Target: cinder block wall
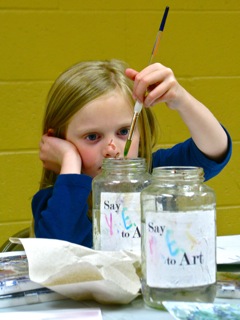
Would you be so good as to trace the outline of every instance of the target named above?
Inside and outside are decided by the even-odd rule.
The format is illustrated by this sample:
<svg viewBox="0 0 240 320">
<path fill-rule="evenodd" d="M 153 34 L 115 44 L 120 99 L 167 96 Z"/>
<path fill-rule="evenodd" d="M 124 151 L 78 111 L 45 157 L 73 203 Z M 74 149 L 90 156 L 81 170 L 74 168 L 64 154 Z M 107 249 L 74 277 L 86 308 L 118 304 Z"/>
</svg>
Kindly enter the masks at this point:
<svg viewBox="0 0 240 320">
<path fill-rule="evenodd" d="M 188 0 L 150 1 L 136 0 L 106 1 L 92 0 L 88 1 L 72 0 L 0 0 L 0 109 L 1 113 L 0 140 L 0 244 L 14 233 L 30 224 L 31 218 L 31 198 L 38 189 L 42 165 L 38 159 L 38 145 L 40 140 L 41 124 L 46 94 L 53 81 L 64 69 L 81 60 L 92 59 L 105 59 L 116 58 L 126 60 L 130 66 L 139 69 L 147 64 L 163 12 L 167 4 L 171 7 L 157 60 L 173 69 L 177 78 L 190 92 L 208 106 L 229 131 L 233 140 L 233 155 L 230 163 L 222 173 L 208 183 L 217 193 L 217 217 L 218 235 L 240 233 L 240 169 L 239 152 L 240 138 L 239 134 L 240 100 L 239 94 L 240 80 L 240 30 L 239 26 L 240 16 L 240 1 L 232 0 L 200 0 L 196 1 Z M 166 146 L 188 138 L 188 131 L 175 112 L 167 109 L 166 105 L 157 105 L 155 109 L 162 127 L 161 145 Z"/>
</svg>

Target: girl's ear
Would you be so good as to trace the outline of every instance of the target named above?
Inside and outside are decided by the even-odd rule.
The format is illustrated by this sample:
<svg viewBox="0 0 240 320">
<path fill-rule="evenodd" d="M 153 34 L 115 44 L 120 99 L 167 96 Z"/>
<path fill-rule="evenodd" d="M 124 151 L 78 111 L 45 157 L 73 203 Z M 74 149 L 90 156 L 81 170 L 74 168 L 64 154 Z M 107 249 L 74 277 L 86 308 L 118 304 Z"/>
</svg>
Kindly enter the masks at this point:
<svg viewBox="0 0 240 320">
<path fill-rule="evenodd" d="M 54 129 L 50 128 L 49 130 L 48 128 L 47 135 L 50 136 L 54 136 Z"/>
</svg>

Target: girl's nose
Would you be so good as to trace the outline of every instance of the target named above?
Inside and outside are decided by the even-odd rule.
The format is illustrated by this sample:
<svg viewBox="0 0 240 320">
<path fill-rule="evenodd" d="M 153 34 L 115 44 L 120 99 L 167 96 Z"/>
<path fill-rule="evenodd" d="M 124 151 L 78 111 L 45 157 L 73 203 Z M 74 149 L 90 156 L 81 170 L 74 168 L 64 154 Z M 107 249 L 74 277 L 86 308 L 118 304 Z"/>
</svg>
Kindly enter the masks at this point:
<svg viewBox="0 0 240 320">
<path fill-rule="evenodd" d="M 103 152 L 103 154 L 105 158 L 115 158 L 119 157 L 120 154 L 118 150 L 117 149 L 116 145 L 114 143 L 112 138 L 111 140 L 104 149 Z"/>
</svg>

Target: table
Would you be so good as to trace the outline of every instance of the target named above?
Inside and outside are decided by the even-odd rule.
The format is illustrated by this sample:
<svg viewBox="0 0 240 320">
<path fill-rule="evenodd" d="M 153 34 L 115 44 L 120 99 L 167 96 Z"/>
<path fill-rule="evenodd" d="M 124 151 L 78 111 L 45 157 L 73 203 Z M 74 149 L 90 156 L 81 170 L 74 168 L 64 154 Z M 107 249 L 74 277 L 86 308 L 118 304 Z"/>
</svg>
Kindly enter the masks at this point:
<svg viewBox="0 0 240 320">
<path fill-rule="evenodd" d="M 57 300 L 49 302 L 30 304 L 7 308 L 0 309 L 0 314 L 6 313 L 10 314 L 13 312 L 32 312 L 36 313 L 45 312 L 58 312 L 62 310 L 74 310 L 86 308 L 96 308 L 101 309 L 103 320 L 173 320 L 174 318 L 166 311 L 156 310 L 145 305 L 141 296 L 128 305 L 105 305 L 92 301 L 83 301 L 79 302 L 68 299 L 61 300 Z M 227 260 L 238 262 L 237 266 L 239 269 L 239 253 L 240 235 L 235 236 L 223 237 L 218 238 L 220 248 L 221 250 L 218 263 L 223 264 L 230 262 Z M 240 299 L 223 299 L 217 298 L 214 303 L 240 304 Z M 20 320 L 24 318 L 17 318 Z M 2 319 L 1 314 L 0 317 Z"/>
<path fill-rule="evenodd" d="M 52 312 L 52 313 L 67 309 L 69 311 L 75 310 L 81 308 L 100 308 L 102 313 L 103 320 L 149 320 L 147 319 L 156 320 L 173 320 L 174 318 L 167 311 L 163 311 L 151 308 L 145 305 L 141 297 L 139 297 L 131 303 L 127 305 L 116 306 L 98 304 L 97 302 L 91 301 L 83 301 L 79 302 L 67 299 L 63 300 L 20 306 L 9 308 L 0 309 L 0 313 L 5 313 L 16 312 L 33 312 L 37 314 L 39 312 Z M 239 304 L 239 299 L 216 299 L 215 302 L 218 303 Z"/>
<path fill-rule="evenodd" d="M 65 309 L 72 310 L 80 308 L 100 308 L 102 313 L 103 320 L 145 320 L 149 319 L 154 320 L 160 319 L 169 320 L 175 319 L 166 311 L 157 310 L 149 307 L 145 305 L 141 297 L 136 299 L 129 304 L 125 305 L 105 305 L 92 301 L 77 301 L 66 299 L 67 300 L 62 300 L 33 304 L 26 305 L 0 309 L 0 313 L 8 312 L 18 312 L 27 311 L 31 312 L 56 311 L 60 311 Z"/>
</svg>

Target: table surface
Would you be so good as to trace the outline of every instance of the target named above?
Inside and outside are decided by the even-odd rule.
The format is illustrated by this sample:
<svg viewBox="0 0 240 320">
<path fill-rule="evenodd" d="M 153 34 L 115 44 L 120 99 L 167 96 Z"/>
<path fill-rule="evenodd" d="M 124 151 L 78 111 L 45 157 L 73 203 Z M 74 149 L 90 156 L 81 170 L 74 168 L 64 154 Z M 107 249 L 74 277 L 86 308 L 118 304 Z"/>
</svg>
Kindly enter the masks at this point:
<svg viewBox="0 0 240 320">
<path fill-rule="evenodd" d="M 105 320 L 123 320 L 127 319 L 136 320 L 144 320 L 148 319 L 155 320 L 159 319 L 170 320 L 174 319 L 168 312 L 154 309 L 147 306 L 143 302 L 142 298 L 137 298 L 129 304 L 125 305 L 105 305 L 92 301 L 74 301 L 69 299 L 33 304 L 26 305 L 0 309 L 0 313 L 7 312 L 20 312 L 25 311 L 34 312 L 53 311 L 67 310 L 65 309 L 71 310 L 81 308 L 100 308 L 102 313 L 102 318 Z"/>
<path fill-rule="evenodd" d="M 74 310 L 86 308 L 96 308 L 101 309 L 102 315 L 103 320 L 149 320 L 147 319 L 156 320 L 172 320 L 175 318 L 166 311 L 163 311 L 151 308 L 145 305 L 141 296 L 133 301 L 129 304 L 125 305 L 106 305 L 100 304 L 94 301 L 75 301 L 67 299 L 48 302 L 29 304 L 22 305 L 9 308 L 0 308 L 0 313 L 23 312 L 36 313 L 45 312 L 47 313 L 52 312 L 53 314 L 62 310 Z M 217 298 L 214 303 L 240 304 L 240 299 L 221 299 Z M 237 244 L 237 252 L 239 252 L 240 235 L 234 236 L 227 237 L 231 243 Z M 229 250 L 229 244 L 226 245 L 225 251 L 232 254 Z M 222 237 L 224 241 L 223 242 L 224 245 L 226 239 Z"/>
<path fill-rule="evenodd" d="M 116 306 L 108 305 L 103 305 L 93 301 L 74 301 L 68 299 L 41 303 L 35 304 L 31 304 L 9 308 L 0 309 L 0 313 L 4 313 L 15 312 L 29 312 L 33 313 L 44 312 L 58 312 L 62 310 L 74 310 L 84 308 L 97 308 L 101 309 L 102 315 L 103 320 L 149 320 L 147 319 L 156 320 L 172 320 L 175 318 L 166 311 L 159 310 L 151 308 L 145 305 L 141 297 L 139 297 L 129 304 L 125 305 Z M 215 302 L 217 303 L 240 304 L 240 299 L 216 299 Z"/>
</svg>

